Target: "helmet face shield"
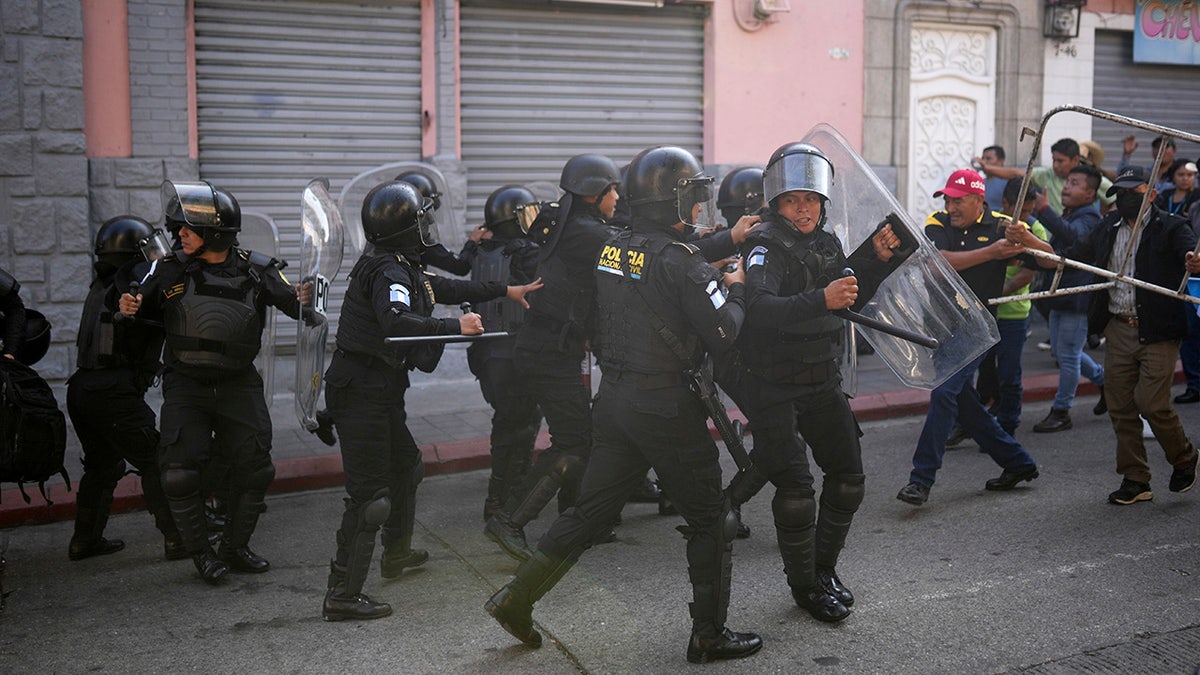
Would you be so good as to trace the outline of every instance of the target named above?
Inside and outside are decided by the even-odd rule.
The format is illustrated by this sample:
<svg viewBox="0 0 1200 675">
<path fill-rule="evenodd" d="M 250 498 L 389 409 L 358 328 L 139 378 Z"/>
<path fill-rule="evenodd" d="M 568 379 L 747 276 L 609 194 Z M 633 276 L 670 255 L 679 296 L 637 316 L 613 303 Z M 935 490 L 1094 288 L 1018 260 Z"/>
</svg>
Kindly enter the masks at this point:
<svg viewBox="0 0 1200 675">
<path fill-rule="evenodd" d="M 784 154 L 764 170 L 763 182 L 766 201 L 771 202 L 779 195 L 789 191 L 802 190 L 818 193 L 827 200 L 831 197 L 833 181 L 833 167 L 829 160 L 813 147 L 811 150 L 802 148 Z"/>
<path fill-rule="evenodd" d="M 716 192 L 714 188 L 715 179 L 711 176 L 699 175 L 690 178 L 680 179 L 676 189 L 679 221 L 698 229 L 714 229 L 718 223 L 716 199 Z"/>
<path fill-rule="evenodd" d="M 438 228 L 431 209 L 431 200 L 426 200 L 422 208 L 417 214 L 417 224 L 419 236 L 422 244 L 426 247 L 431 247 L 439 244 Z"/>
<path fill-rule="evenodd" d="M 138 242 L 139 251 L 146 261 L 152 262 L 172 256 L 172 252 L 169 241 L 165 232 L 159 228 L 155 228 L 152 234 Z"/>
<path fill-rule="evenodd" d="M 168 221 L 173 221 L 187 226 L 191 229 L 204 228 L 222 228 L 220 215 L 217 209 L 217 201 L 215 189 L 208 183 L 203 181 L 191 182 L 173 182 L 168 180 L 163 182 L 160 193 L 164 213 Z"/>
</svg>

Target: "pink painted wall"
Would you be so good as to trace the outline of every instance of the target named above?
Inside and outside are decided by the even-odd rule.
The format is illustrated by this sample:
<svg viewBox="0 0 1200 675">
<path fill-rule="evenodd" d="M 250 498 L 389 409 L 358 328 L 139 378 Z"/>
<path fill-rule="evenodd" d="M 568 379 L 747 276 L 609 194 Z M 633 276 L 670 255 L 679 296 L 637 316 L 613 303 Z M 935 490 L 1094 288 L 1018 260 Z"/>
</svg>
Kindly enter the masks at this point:
<svg viewBox="0 0 1200 675">
<path fill-rule="evenodd" d="M 127 9 L 125 0 L 85 0 L 81 3 L 83 30 L 83 69 L 84 129 L 88 157 L 130 157 L 132 150 L 131 93 Z"/>
<path fill-rule="evenodd" d="M 776 14 L 777 20 L 752 33 L 740 28 L 734 14 L 735 8 L 753 4 L 748 0 L 721 0 L 713 4 L 706 60 L 705 162 L 719 164 L 763 164 L 778 146 L 798 139 L 814 125 L 825 121 L 836 127 L 856 148 L 861 149 L 864 105 L 864 0 L 840 0 L 836 2 L 814 2 L 807 0 L 790 0 L 791 12 Z"/>
</svg>

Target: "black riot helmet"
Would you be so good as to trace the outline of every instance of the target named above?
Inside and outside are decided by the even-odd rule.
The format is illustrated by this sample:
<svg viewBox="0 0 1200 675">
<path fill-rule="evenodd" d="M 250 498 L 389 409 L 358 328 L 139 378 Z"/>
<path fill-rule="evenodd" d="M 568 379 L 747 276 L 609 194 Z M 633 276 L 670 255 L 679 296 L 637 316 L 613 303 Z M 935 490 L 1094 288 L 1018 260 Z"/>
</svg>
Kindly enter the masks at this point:
<svg viewBox="0 0 1200 675">
<path fill-rule="evenodd" d="M 701 229 L 710 229 L 715 226 L 715 195 L 713 189 L 713 177 L 705 175 L 701 163 L 689 152 L 679 147 L 661 146 L 644 150 L 631 161 L 623 184 L 634 221 L 645 221 L 656 225 L 671 226 L 680 222 Z"/>
<path fill-rule="evenodd" d="M 722 181 L 718 192 L 717 205 L 728 226 L 733 227 L 740 217 L 755 213 L 765 205 L 763 181 L 763 170 L 756 167 L 742 167 L 729 172 Z"/>
<path fill-rule="evenodd" d="M 415 187 L 422 196 L 431 202 L 425 206 L 426 211 L 440 209 L 442 194 L 437 189 L 433 181 L 426 174 L 415 171 L 411 171 L 397 176 L 394 180 L 406 182 Z"/>
<path fill-rule="evenodd" d="M 586 197 L 596 197 L 603 194 L 610 186 L 621 183 L 621 173 L 615 162 L 606 156 L 598 154 L 580 154 L 569 159 L 563 168 L 560 180 L 560 188 L 571 194 Z"/>
<path fill-rule="evenodd" d="M 377 185 L 364 198 L 361 215 L 362 226 L 366 240 L 381 249 L 418 254 L 426 248 L 437 243 L 435 232 L 426 216 L 426 201 L 417 188 L 404 181 L 393 181 Z"/>
<path fill-rule="evenodd" d="M 142 253 L 142 245 L 153 236 L 156 230 L 146 221 L 136 216 L 124 215 L 115 217 L 105 222 L 97 231 L 94 250 L 97 260 L 117 269 Z"/>
<path fill-rule="evenodd" d="M 763 173 L 764 195 L 768 203 L 772 202 L 781 194 L 792 191 L 810 191 L 819 194 L 825 204 L 830 200 L 834 176 L 834 169 L 831 161 L 819 148 L 806 143 L 788 143 L 777 149 L 772 155 Z"/>
<path fill-rule="evenodd" d="M 537 199 L 531 191 L 521 185 L 506 185 L 497 189 L 487 198 L 484 208 L 484 227 L 492 231 L 502 239 L 511 239 L 523 236 L 524 232 L 518 221 L 518 211 L 520 207 L 536 203 Z"/>
<path fill-rule="evenodd" d="M 167 228 L 176 234 L 181 226 L 186 226 L 204 240 L 201 251 L 206 250 L 217 252 L 225 251 L 237 243 L 237 235 L 241 229 L 241 213 L 239 204 L 231 193 L 214 187 L 206 181 L 187 182 L 167 180 L 162 184 L 161 195 Z"/>
</svg>

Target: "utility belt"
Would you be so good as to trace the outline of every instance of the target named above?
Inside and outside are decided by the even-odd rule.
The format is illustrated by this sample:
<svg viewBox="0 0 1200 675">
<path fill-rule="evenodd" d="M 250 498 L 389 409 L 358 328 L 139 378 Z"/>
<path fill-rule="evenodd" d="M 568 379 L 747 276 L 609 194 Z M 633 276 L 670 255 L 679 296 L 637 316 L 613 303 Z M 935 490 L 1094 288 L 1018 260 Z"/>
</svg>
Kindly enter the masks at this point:
<svg viewBox="0 0 1200 675">
<path fill-rule="evenodd" d="M 168 334 L 166 338 L 168 344 L 175 352 L 184 352 L 197 351 L 214 353 L 228 356 L 235 359 L 253 361 L 259 352 L 259 345 L 249 345 L 197 337 L 182 336 Z"/>
<path fill-rule="evenodd" d="M 690 380 L 687 374 L 683 372 L 666 372 L 649 374 L 626 370 L 610 371 L 603 372 L 603 381 L 624 386 L 630 386 L 642 390 L 660 389 L 671 387 L 689 386 Z"/>
<path fill-rule="evenodd" d="M 406 369 L 407 363 L 407 359 L 403 359 L 396 363 L 392 363 L 378 356 L 363 353 L 346 351 L 340 348 L 336 348 L 334 353 L 364 368 L 376 370 L 397 370 L 402 371 Z"/>
</svg>

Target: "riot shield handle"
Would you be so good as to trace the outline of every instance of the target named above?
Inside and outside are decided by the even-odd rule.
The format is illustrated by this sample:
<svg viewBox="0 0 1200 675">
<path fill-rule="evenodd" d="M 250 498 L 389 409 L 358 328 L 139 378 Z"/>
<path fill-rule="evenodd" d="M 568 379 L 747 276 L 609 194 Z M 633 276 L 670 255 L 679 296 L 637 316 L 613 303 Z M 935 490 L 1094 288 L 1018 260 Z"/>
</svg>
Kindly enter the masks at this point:
<svg viewBox="0 0 1200 675">
<path fill-rule="evenodd" d="M 831 310 L 834 315 L 852 322 L 930 349 L 936 349 L 940 346 L 940 342 L 934 338 L 896 327 L 878 320 L 866 316 L 848 309 Z M 843 276 L 854 276 L 854 269 L 847 267 L 842 270 Z"/>
</svg>

